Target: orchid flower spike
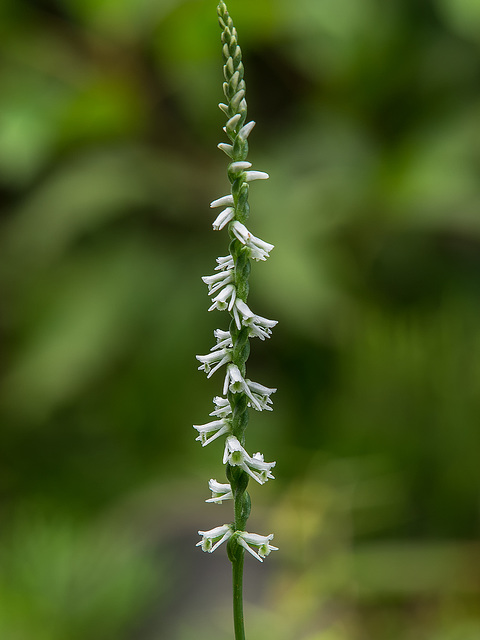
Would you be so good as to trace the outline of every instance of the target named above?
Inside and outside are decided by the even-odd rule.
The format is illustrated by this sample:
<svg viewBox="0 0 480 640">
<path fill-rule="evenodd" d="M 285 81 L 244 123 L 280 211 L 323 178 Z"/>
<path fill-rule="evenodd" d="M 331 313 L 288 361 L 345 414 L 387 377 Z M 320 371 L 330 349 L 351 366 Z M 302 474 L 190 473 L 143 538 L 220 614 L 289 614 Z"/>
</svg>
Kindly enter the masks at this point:
<svg viewBox="0 0 480 640">
<path fill-rule="evenodd" d="M 224 233 L 228 244 L 228 254 L 217 258 L 213 274 L 202 277 L 211 300 L 209 311 L 222 311 L 226 320 L 222 328 L 215 329 L 213 345 L 208 354 L 195 356 L 200 364 L 197 369 L 204 371 L 208 378 L 225 365 L 225 372 L 222 394 L 214 396 L 210 422 L 193 426 L 198 434 L 196 438 L 203 446 L 224 438 L 223 461 L 228 482 L 220 482 L 212 478 L 207 482 L 212 495 L 205 502 L 217 504 L 233 500 L 234 521 L 199 533 L 201 540 L 196 544 L 210 554 L 226 541 L 228 554 L 233 566 L 235 637 L 244 637 L 241 609 L 242 595 L 240 587 L 245 551 L 261 562 L 277 547 L 272 545 L 273 533 L 265 536 L 245 531 L 250 511 L 250 498 L 247 490 L 250 479 L 261 485 L 274 478 L 272 471 L 277 463 L 265 461 L 262 453 L 249 454 L 245 448 L 246 430 L 250 410 L 261 411 L 272 411 L 272 396 L 277 389 L 252 381 L 247 375 L 247 361 L 249 356 L 251 339 L 258 338 L 263 341 L 270 337 L 277 322 L 254 312 L 247 303 L 251 261 L 266 261 L 274 246 L 254 235 L 246 225 L 250 214 L 249 193 L 254 184 L 269 177 L 266 172 L 255 170 L 248 159 L 249 139 L 256 122 L 247 119 L 247 104 L 242 55 L 236 31 L 224 1 L 220 0 L 217 9 L 221 31 L 224 81 L 223 85 L 224 101 L 218 105 L 225 117 L 224 131 L 227 139 L 216 146 L 228 156 L 226 175 L 231 187 L 226 194 L 216 198 L 210 203 L 210 208 L 219 210 L 212 224 L 214 230 Z"/>
</svg>

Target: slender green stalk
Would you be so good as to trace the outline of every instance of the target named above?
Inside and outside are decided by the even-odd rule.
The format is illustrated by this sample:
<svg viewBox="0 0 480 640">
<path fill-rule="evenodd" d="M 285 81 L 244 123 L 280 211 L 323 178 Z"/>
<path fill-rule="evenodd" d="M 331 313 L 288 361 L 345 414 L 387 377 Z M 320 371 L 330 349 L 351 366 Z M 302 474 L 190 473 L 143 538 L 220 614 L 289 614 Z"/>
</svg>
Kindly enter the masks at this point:
<svg viewBox="0 0 480 640">
<path fill-rule="evenodd" d="M 248 153 L 248 137 L 255 125 L 254 121 L 246 123 L 247 112 L 246 91 L 241 50 L 238 44 L 237 33 L 225 4 L 222 0 L 217 9 L 220 24 L 225 80 L 223 87 L 226 102 L 218 105 L 228 119 L 224 128 L 230 142 L 217 145 L 230 159 L 227 171 L 231 192 L 212 202 L 211 207 L 225 207 L 213 222 L 213 230 L 220 230 L 227 226 L 230 240 L 228 256 L 217 258 L 216 274 L 203 277 L 213 301 L 209 310 L 229 311 L 230 316 L 229 331 L 215 330 L 216 344 L 206 356 L 196 356 L 201 363 L 199 368 L 210 376 L 222 366 L 227 366 L 222 396 L 214 398 L 215 409 L 210 415 L 216 419 L 204 425 L 193 425 L 199 434 L 197 438 L 204 446 L 226 434 L 223 462 L 226 466 L 227 485 L 212 479 L 208 482 L 213 495 L 207 502 L 220 503 L 224 500 L 234 499 L 234 522 L 206 531 L 198 531 L 203 539 L 196 545 L 211 553 L 225 541 L 232 566 L 233 588 L 233 607 L 235 640 L 245 640 L 243 609 L 243 574 L 245 550 L 261 562 L 275 547 L 269 543 L 274 534 L 265 536 L 244 531 L 252 507 L 247 489 L 250 477 L 261 485 L 274 476 L 270 473 L 276 462 L 265 462 L 261 453 L 250 456 L 244 448 L 250 408 L 260 411 L 271 410 L 271 396 L 276 390 L 250 380 L 246 376 L 246 365 L 250 352 L 250 339 L 256 337 L 262 340 L 269 338 L 276 322 L 253 313 L 247 304 L 249 288 L 250 260 L 264 261 L 274 246 L 254 236 L 245 226 L 249 213 L 248 195 L 251 181 L 269 178 L 267 173 L 250 170 L 252 164 L 246 161 Z"/>
<path fill-rule="evenodd" d="M 244 620 L 243 611 L 243 579 L 244 557 L 244 551 L 242 548 L 238 560 L 232 561 L 232 574 L 233 596 L 233 615 L 235 640 L 245 640 Z"/>
</svg>

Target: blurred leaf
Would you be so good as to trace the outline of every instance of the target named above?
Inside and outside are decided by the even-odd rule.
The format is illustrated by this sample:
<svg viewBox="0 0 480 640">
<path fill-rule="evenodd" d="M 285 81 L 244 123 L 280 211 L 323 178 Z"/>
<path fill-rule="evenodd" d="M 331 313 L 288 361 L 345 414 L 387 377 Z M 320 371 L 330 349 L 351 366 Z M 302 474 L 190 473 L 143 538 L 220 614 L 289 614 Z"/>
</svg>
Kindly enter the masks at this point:
<svg viewBox="0 0 480 640">
<path fill-rule="evenodd" d="M 85 143 L 90 141 L 101 142 L 113 138 L 129 138 L 133 135 L 141 132 L 145 125 L 146 119 L 146 114 L 140 99 L 139 87 L 129 86 L 129 81 L 124 78 L 116 78 L 102 76 L 84 85 L 78 93 L 74 95 L 64 110 L 58 122 L 58 131 L 60 144 L 70 144 L 77 142 Z"/>
<path fill-rule="evenodd" d="M 151 283 L 143 277 L 151 268 L 151 255 L 145 253 L 144 247 L 134 241 L 114 246 L 97 254 L 88 255 L 65 266 L 54 278 L 50 275 L 42 283 L 42 288 L 36 293 L 42 301 L 41 312 L 35 324 L 4 383 L 3 400 L 15 414 L 37 419 L 47 416 L 55 406 L 64 402 L 95 377 L 109 362 L 113 355 L 122 349 L 126 335 L 133 330 L 135 316 L 144 309 L 136 304 L 145 293 L 144 282 L 149 287 Z"/>
<path fill-rule="evenodd" d="M 5 638 L 23 640 L 82 640 L 87 637 L 96 640 L 117 639 L 124 628 L 133 624 L 150 600 L 150 594 L 158 579 L 153 571 L 148 554 L 141 547 L 119 531 L 83 526 L 58 520 L 49 521 L 36 518 L 16 524 L 7 543 L 3 541 L 0 557 L 0 631 Z"/>
<path fill-rule="evenodd" d="M 129 40 L 137 38 L 146 32 L 149 32 L 156 21 L 180 3 L 183 0 L 163 0 L 159 2 L 152 0 L 62 0 L 62 4 L 77 18 L 90 27 L 108 36 Z"/>
<path fill-rule="evenodd" d="M 436 0 L 436 3 L 447 21 L 451 26 L 463 36 L 466 36 L 478 42 L 480 29 L 480 5 L 477 0 Z"/>
<path fill-rule="evenodd" d="M 0 110 L 0 170 L 3 184 L 16 187 L 26 185 L 49 160 L 54 149 L 56 138 L 57 119 L 66 99 L 66 91 L 49 80 L 16 68 L 10 68 L 0 81 L 0 88 L 3 94 Z"/>
</svg>

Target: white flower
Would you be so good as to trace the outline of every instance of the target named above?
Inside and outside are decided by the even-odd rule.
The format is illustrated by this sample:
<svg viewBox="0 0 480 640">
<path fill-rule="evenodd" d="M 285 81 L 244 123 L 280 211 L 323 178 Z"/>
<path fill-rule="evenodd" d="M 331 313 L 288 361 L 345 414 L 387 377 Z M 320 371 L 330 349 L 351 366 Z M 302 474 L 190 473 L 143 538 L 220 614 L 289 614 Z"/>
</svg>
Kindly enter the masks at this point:
<svg viewBox="0 0 480 640">
<path fill-rule="evenodd" d="M 195 545 L 201 547 L 203 551 L 211 553 L 217 549 L 220 545 L 231 537 L 233 532 L 230 526 L 226 524 L 207 531 L 198 531 L 198 534 L 202 536 L 202 540 Z"/>
<path fill-rule="evenodd" d="M 264 260 L 269 257 L 269 253 L 274 247 L 274 245 L 268 243 L 256 237 L 252 234 L 249 231 L 242 223 L 235 221 L 232 226 L 232 230 L 239 241 L 250 249 L 251 257 L 255 260 Z"/>
<path fill-rule="evenodd" d="M 233 132 L 241 118 L 241 114 L 236 114 L 228 120 L 224 128 L 225 131 Z"/>
<path fill-rule="evenodd" d="M 238 137 L 243 141 L 247 139 L 249 135 L 256 123 L 254 121 L 250 121 L 250 122 L 246 124 L 242 127 L 238 133 Z"/>
<path fill-rule="evenodd" d="M 268 463 L 264 462 L 264 456 L 259 451 L 250 458 L 249 462 L 249 466 L 254 469 L 258 471 L 258 476 L 257 481 L 261 484 L 265 483 L 269 479 L 275 479 L 271 472 L 271 469 L 275 466 L 276 462 Z"/>
<path fill-rule="evenodd" d="M 257 534 L 252 534 L 244 531 L 242 532 L 236 532 L 238 543 L 242 546 L 252 555 L 262 563 L 264 558 L 269 555 L 272 550 L 278 550 L 278 548 L 270 544 L 270 540 L 272 540 L 275 534 L 269 534 L 268 536 L 264 536 Z M 251 548 L 251 546 L 257 547 L 258 552 Z"/>
<path fill-rule="evenodd" d="M 235 92 L 236 90 L 240 80 L 240 74 L 238 70 L 232 75 L 232 76 L 229 83 Z M 232 31 L 232 36 L 233 34 L 233 29 Z"/>
<path fill-rule="evenodd" d="M 236 173 L 242 172 L 248 170 L 252 165 L 253 164 L 247 161 L 238 161 L 230 164 L 228 168 L 231 172 Z"/>
<path fill-rule="evenodd" d="M 249 406 L 252 406 L 258 410 L 266 410 L 271 411 L 273 402 L 270 397 L 270 396 L 278 390 L 275 388 L 269 388 L 265 386 L 247 379 L 246 382 L 248 386 L 250 391 L 254 397 L 256 401 L 256 405 L 249 404 Z"/>
<path fill-rule="evenodd" d="M 238 466 L 254 479 L 260 484 L 264 484 L 269 479 L 275 479 L 270 470 L 275 466 L 275 462 L 268 463 L 264 462 L 263 457 L 260 453 L 254 454 L 254 456 L 250 456 L 243 447 L 235 436 L 229 435 L 226 439 L 223 461 L 223 465 L 227 463 L 231 466 Z"/>
<path fill-rule="evenodd" d="M 211 202 L 210 207 L 213 208 L 228 205 L 217 217 L 213 223 L 212 223 L 214 230 L 221 230 L 235 215 L 234 202 L 233 196 L 230 194 L 215 200 Z"/>
<path fill-rule="evenodd" d="M 269 178 L 269 174 L 265 172 L 257 171 L 247 171 L 245 172 L 245 176 L 244 178 L 246 182 L 250 182 L 256 180 L 264 179 L 268 179 Z"/>
<path fill-rule="evenodd" d="M 225 74 L 227 81 L 229 76 L 233 75 L 234 71 L 234 67 L 233 60 L 231 56 L 229 56 L 224 66 L 225 68 Z"/>
<path fill-rule="evenodd" d="M 230 484 L 219 483 L 214 479 L 210 479 L 209 483 L 209 488 L 212 493 L 212 498 L 206 500 L 205 502 L 221 504 L 223 500 L 233 499 L 233 493 Z"/>
<path fill-rule="evenodd" d="M 219 103 L 218 106 L 225 115 L 229 116 L 228 115 L 229 108 L 227 104 L 223 103 Z"/>
<path fill-rule="evenodd" d="M 212 224 L 213 228 L 215 231 L 223 229 L 227 223 L 228 223 L 234 218 L 235 214 L 235 209 L 232 207 L 228 207 L 221 212 L 216 218 Z"/>
<path fill-rule="evenodd" d="M 271 335 L 271 330 L 278 322 L 278 321 L 266 319 L 253 313 L 245 302 L 237 298 L 235 306 L 242 316 L 241 324 L 250 327 L 249 337 L 258 337 L 263 340 Z"/>
<path fill-rule="evenodd" d="M 209 307 L 208 311 L 211 311 L 215 309 L 222 310 L 228 309 L 230 312 L 233 307 L 235 302 L 236 296 L 236 289 L 234 285 L 230 284 L 223 288 L 217 296 L 212 299 L 213 304 Z"/>
<path fill-rule="evenodd" d="M 249 386 L 244 379 L 237 365 L 229 363 L 224 381 L 223 394 L 226 395 L 229 389 L 232 393 L 245 393 L 250 400 L 257 409 L 257 410 L 261 411 L 261 406 L 260 404 L 250 390 Z"/>
<path fill-rule="evenodd" d="M 239 369 L 236 364 L 230 364 L 227 368 L 227 372 L 225 375 L 225 380 L 223 384 L 223 395 L 226 396 L 229 389 L 233 393 L 244 393 L 255 403 L 256 401 L 252 394 Z"/>
<path fill-rule="evenodd" d="M 209 276 L 203 276 L 202 279 L 203 282 L 208 285 L 208 289 L 209 295 L 211 295 L 233 281 L 234 276 L 232 270 L 226 270 Z"/>
<path fill-rule="evenodd" d="M 233 111 L 237 111 L 240 104 L 244 99 L 245 95 L 245 89 L 239 89 L 235 94 L 230 100 L 230 104 L 231 108 Z"/>
<path fill-rule="evenodd" d="M 229 194 L 225 196 L 223 196 L 215 200 L 210 203 L 210 208 L 221 207 L 219 206 L 229 205 L 233 205 L 234 203 L 233 195 Z"/>
<path fill-rule="evenodd" d="M 218 265 L 215 269 L 216 271 L 220 271 L 233 270 L 234 268 L 234 260 L 232 256 L 230 255 L 226 255 L 228 256 L 217 257 L 216 261 Z"/>
<path fill-rule="evenodd" d="M 212 421 L 203 425 L 192 425 L 199 433 L 199 434 L 196 440 L 201 442 L 203 447 L 205 446 L 224 434 L 229 433 L 231 429 L 231 425 L 229 420 L 223 418 L 218 420 Z"/>
<path fill-rule="evenodd" d="M 212 399 L 216 408 L 209 415 L 213 417 L 223 418 L 228 416 L 232 414 L 232 410 L 229 402 L 227 398 L 224 398 L 220 396 L 216 396 Z"/>
<path fill-rule="evenodd" d="M 212 351 L 219 349 L 230 348 L 233 346 L 231 336 L 229 331 L 225 331 L 217 328 L 214 332 L 215 337 L 218 343 L 212 347 L 211 350 Z"/>
<path fill-rule="evenodd" d="M 225 143 L 220 143 L 216 146 L 221 150 L 224 151 L 225 154 L 231 158 L 233 158 L 233 145 Z"/>
<path fill-rule="evenodd" d="M 220 348 L 206 355 L 197 355 L 195 359 L 202 363 L 198 368 L 198 370 L 202 370 L 206 372 L 208 379 L 223 365 L 231 361 L 232 353 L 230 349 Z"/>
</svg>

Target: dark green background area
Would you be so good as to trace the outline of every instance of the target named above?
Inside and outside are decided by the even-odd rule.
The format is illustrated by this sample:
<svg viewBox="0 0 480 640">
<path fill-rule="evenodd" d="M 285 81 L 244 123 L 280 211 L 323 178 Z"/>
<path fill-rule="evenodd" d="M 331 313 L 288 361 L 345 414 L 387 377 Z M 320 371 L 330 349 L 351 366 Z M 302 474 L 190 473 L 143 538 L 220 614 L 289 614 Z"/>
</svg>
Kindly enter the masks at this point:
<svg viewBox="0 0 480 640">
<path fill-rule="evenodd" d="M 269 261 L 252 265 L 250 305 L 260 315 L 280 320 L 270 342 L 253 341 L 248 376 L 277 390 L 274 412 L 251 415 L 246 447 L 277 461 L 275 482 L 252 488 L 252 532 L 275 533 L 276 552 L 263 564 L 246 563 L 248 640 L 477 640 L 480 636 L 480 5 L 476 0 L 230 0 L 243 51 L 250 117 L 258 123 L 250 137 L 250 161 L 272 178 L 250 188 L 251 232 L 276 245 Z M 231 520 L 230 505 L 205 505 L 209 477 L 224 481 L 220 440 L 201 450 L 191 425 L 204 423 L 224 380 L 220 372 L 207 381 L 193 356 L 209 352 L 215 327 L 227 328 L 225 313 L 207 313 L 209 302 L 202 279 L 227 250 L 227 232 L 212 233 L 209 202 L 227 192 L 226 158 L 215 146 L 223 137 L 221 48 L 215 1 L 198 0 L 2 0 L 0 16 L 0 637 L 9 640 L 221 640 L 231 638 L 228 561 L 222 548 L 211 556 L 196 550 L 197 532 Z"/>
</svg>

